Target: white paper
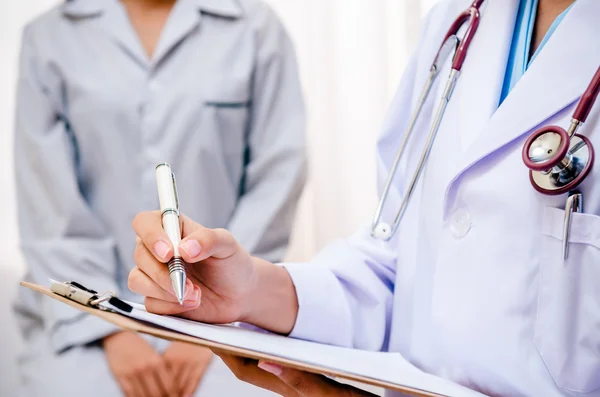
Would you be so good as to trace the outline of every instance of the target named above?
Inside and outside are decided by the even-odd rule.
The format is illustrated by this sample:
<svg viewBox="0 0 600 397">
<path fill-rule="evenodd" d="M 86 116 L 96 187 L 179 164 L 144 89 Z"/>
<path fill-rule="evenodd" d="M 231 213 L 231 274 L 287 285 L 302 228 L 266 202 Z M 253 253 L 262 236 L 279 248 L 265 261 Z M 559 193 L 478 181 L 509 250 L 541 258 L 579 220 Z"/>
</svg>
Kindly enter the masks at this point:
<svg viewBox="0 0 600 397">
<path fill-rule="evenodd" d="M 431 392 L 450 397 L 479 397 L 483 395 L 444 379 L 427 374 L 413 366 L 398 353 L 385 353 L 357 350 L 315 343 L 238 327 L 234 325 L 213 325 L 167 316 L 162 316 L 146 312 L 143 305 L 129 302 L 134 308 L 131 313 L 118 311 L 124 315 L 154 324 L 178 332 L 210 341 L 308 364 L 315 365 L 337 371 L 386 382 L 422 391 Z"/>
</svg>

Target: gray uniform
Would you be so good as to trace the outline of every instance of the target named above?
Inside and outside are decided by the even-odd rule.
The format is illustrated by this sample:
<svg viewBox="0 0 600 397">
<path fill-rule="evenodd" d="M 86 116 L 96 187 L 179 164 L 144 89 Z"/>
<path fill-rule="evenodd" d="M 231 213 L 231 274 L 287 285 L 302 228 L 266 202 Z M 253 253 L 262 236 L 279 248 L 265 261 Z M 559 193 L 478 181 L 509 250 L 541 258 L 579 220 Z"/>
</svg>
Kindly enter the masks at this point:
<svg viewBox="0 0 600 397">
<path fill-rule="evenodd" d="M 181 211 L 208 227 L 227 227 L 251 253 L 273 261 L 281 260 L 288 243 L 292 221 L 305 178 L 304 111 L 293 46 L 273 11 L 258 0 L 180 0 L 175 4 L 151 60 L 147 57 L 127 17 L 126 11 L 117 0 L 74 0 L 58 6 L 28 25 L 24 32 L 18 89 L 15 148 L 21 240 L 29 271 L 26 278 L 47 285 L 48 278 L 78 281 L 99 291 L 114 290 L 127 299 L 138 300 L 127 290 L 127 274 L 134 265 L 132 255 L 136 240 L 130 224 L 137 212 L 159 209 L 154 168 L 160 162 L 170 162 L 178 180 Z M 89 343 L 115 331 L 115 327 L 48 300 L 21 290 L 17 307 L 28 350 L 21 361 L 27 396 L 61 395 L 60 391 L 85 391 L 86 395 L 110 396 L 117 387 L 107 369 L 102 350 Z M 233 376 L 212 369 L 207 375 L 199 394 L 203 396 L 252 395 L 250 386 L 233 385 Z M 159 350 L 167 343 L 152 340 Z"/>
</svg>

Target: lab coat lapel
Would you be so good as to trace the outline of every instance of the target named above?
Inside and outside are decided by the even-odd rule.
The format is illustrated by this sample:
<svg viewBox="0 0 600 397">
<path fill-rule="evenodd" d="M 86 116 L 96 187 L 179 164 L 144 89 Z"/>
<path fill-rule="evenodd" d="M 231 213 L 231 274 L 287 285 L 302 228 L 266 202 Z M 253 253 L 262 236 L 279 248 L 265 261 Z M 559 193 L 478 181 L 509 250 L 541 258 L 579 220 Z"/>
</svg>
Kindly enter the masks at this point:
<svg viewBox="0 0 600 397">
<path fill-rule="evenodd" d="M 520 0 L 504 0 L 502 1 L 488 1 L 481 11 L 481 21 L 466 58 L 455 94 L 459 103 L 460 125 L 459 133 L 463 154 L 474 143 L 498 107 L 508 56 L 513 34 L 515 20 Z"/>
<path fill-rule="evenodd" d="M 528 70 L 484 127 L 483 131 L 465 154 L 458 171 L 447 187 L 446 195 L 463 174 L 489 156 L 539 126 L 546 120 L 570 105 L 582 95 L 592 78 L 600 63 L 600 53 L 597 49 L 597 39 L 600 35 L 600 27 L 596 16 L 600 14 L 600 2 L 596 0 L 578 0 Z M 470 59 L 487 57 L 489 52 L 479 52 L 475 47 Z M 469 96 L 477 98 L 481 95 L 482 91 L 475 86 Z M 483 41 L 494 40 L 490 35 L 481 34 Z M 485 89 L 482 95 L 489 96 L 489 90 Z M 496 78 L 503 80 L 501 76 L 490 76 L 489 79 Z M 494 24 L 494 16 L 488 17 Z M 480 84 L 486 84 L 484 79 Z"/>
</svg>

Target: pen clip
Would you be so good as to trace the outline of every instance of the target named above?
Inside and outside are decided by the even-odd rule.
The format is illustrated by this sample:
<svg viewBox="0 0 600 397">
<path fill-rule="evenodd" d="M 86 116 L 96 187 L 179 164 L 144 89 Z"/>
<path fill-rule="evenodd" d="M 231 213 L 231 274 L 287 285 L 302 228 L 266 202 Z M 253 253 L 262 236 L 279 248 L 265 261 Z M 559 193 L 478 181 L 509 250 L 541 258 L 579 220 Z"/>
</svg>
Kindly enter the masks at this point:
<svg viewBox="0 0 600 397">
<path fill-rule="evenodd" d="M 178 216 L 179 216 L 179 204 L 178 193 L 175 175 L 171 172 L 172 181 L 173 189 L 174 193 L 175 203 L 176 208 L 175 209 Z"/>
<path fill-rule="evenodd" d="M 565 216 L 563 228 L 563 237 L 562 258 L 564 263 L 568 259 L 569 251 L 569 240 L 573 213 L 581 213 L 584 211 L 583 206 L 583 195 L 579 192 L 572 192 L 569 196 L 566 203 L 565 212 Z"/>
</svg>

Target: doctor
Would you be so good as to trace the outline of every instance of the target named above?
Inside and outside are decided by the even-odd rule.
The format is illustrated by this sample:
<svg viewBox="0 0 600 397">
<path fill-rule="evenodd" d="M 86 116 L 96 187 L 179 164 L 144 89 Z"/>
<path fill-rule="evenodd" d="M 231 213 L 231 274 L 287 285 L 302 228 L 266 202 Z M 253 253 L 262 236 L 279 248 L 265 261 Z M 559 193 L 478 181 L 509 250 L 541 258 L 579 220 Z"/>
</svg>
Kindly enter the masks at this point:
<svg viewBox="0 0 600 397">
<path fill-rule="evenodd" d="M 373 238 L 370 227 L 328 246 L 311 263 L 276 265 L 250 256 L 227 231 L 205 228 L 186 218 L 183 245 L 197 297 L 181 309 L 169 291 L 168 271 L 154 250 L 158 241 L 169 241 L 161 230 L 159 213 L 141 213 L 133 223 L 140 240 L 135 253 L 137 266 L 129 276 L 129 288 L 146 297 L 146 307 L 153 312 L 174 314 L 204 322 L 243 321 L 293 337 L 360 349 L 400 352 L 419 368 L 493 396 L 600 396 L 600 185 L 596 170 L 576 189 L 586 197 L 585 213 L 572 213 L 567 260 L 562 255 L 566 194 L 548 196 L 533 189 L 521 152 L 526 139 L 540 126 L 554 124 L 568 128 L 576 105 L 600 65 L 600 3 L 596 0 L 487 0 L 481 10 L 481 19 L 427 164 L 396 234 L 387 242 Z M 407 69 L 378 146 L 379 177 L 387 176 L 435 56 L 451 23 L 473 0 L 442 1 L 428 16 L 417 51 Z M 287 396 L 344 396 L 361 394 L 321 378 L 265 363 L 255 364 L 226 356 L 226 360 L 239 377 Z M 393 220 L 420 154 L 446 82 L 438 78 L 417 122 L 414 133 L 382 217 Z M 600 148 L 600 104 L 594 107 L 579 132 Z M 447 62 L 440 75 L 447 76 L 451 65 Z"/>
</svg>

